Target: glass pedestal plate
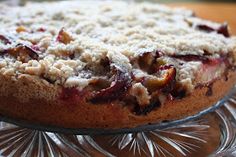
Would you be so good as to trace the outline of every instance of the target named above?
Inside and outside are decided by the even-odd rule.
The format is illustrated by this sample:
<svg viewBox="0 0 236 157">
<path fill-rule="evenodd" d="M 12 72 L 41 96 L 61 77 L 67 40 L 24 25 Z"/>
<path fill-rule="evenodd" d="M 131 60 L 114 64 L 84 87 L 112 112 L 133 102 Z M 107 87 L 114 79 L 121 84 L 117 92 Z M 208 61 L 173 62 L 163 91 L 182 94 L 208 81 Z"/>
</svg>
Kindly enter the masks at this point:
<svg viewBox="0 0 236 157">
<path fill-rule="evenodd" d="M 174 125 L 170 125 L 152 130 L 127 133 L 123 133 L 111 135 L 77 135 L 39 131 L 17 126 L 12 124 L 1 121 L 0 124 L 0 156 L 7 157 L 88 157 L 101 157 L 106 156 L 111 157 L 115 156 L 122 157 L 154 156 L 163 157 L 176 157 L 189 156 L 193 157 L 216 156 L 221 156 L 230 157 L 236 156 L 236 94 L 231 94 L 225 101 L 221 102 L 221 107 L 219 107 L 212 112 L 197 117 L 191 118 L 186 121 L 179 122 Z"/>
</svg>

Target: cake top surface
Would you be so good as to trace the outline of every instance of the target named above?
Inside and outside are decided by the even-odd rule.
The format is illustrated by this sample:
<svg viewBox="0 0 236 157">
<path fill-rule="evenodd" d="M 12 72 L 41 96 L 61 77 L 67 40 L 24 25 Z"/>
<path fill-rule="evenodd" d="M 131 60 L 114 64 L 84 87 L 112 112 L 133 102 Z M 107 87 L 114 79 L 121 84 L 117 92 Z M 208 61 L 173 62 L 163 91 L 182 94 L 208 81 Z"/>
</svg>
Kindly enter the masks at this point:
<svg viewBox="0 0 236 157">
<path fill-rule="evenodd" d="M 78 87 L 82 89 L 88 85 L 93 78 L 106 77 L 101 62 L 107 62 L 116 65 L 128 72 L 132 72 L 141 76 L 149 74 L 137 67 L 135 60 L 139 57 L 146 53 L 156 54 L 157 52 L 164 56 L 162 60 L 169 64 L 175 65 L 177 69 L 177 81 L 187 84 L 193 85 L 195 74 L 202 62 L 198 60 L 186 62 L 177 65 L 176 61 L 168 56 L 185 55 L 202 56 L 206 55 L 215 58 L 226 55 L 235 51 L 236 41 L 234 37 L 229 37 L 227 25 L 212 22 L 195 17 L 192 11 L 178 8 L 176 9 L 157 4 L 145 3 L 129 3 L 121 1 L 103 2 L 96 1 L 91 3 L 86 2 L 66 1 L 68 2 L 44 3 L 34 3 L 21 7 L 9 7 L 5 5 L 0 5 L 0 74 L 17 77 L 21 74 L 27 74 L 35 76 L 39 76 L 56 84 L 62 85 L 66 87 Z"/>
</svg>

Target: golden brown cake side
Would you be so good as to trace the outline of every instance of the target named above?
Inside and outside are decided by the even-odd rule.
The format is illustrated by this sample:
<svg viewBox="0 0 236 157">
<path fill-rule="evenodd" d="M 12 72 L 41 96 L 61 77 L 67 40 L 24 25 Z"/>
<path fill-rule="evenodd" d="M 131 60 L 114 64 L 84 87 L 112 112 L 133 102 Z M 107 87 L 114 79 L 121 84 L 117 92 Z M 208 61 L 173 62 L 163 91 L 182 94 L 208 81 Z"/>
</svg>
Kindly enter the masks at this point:
<svg viewBox="0 0 236 157">
<path fill-rule="evenodd" d="M 224 77 L 215 81 L 212 86 L 212 95 L 205 96 L 209 89 L 208 87 L 200 87 L 195 89 L 192 94 L 187 97 L 177 100 L 168 101 L 161 107 L 157 108 L 147 115 L 142 116 L 138 116 L 132 113 L 129 108 L 113 102 L 108 104 L 102 104 L 96 105 L 83 101 L 79 103 L 73 102 L 63 102 L 58 99 L 61 89 L 60 87 L 55 87 L 42 83 L 41 80 L 24 77 L 21 78 L 17 81 L 9 81 L 9 79 L 1 76 L 0 89 L 0 93 L 7 93 L 5 96 L 0 95 L 0 103 L 1 101 L 0 109 L 1 115 L 21 120 L 25 120 L 32 123 L 71 128 L 114 128 L 133 127 L 149 123 L 153 123 L 160 122 L 164 120 L 172 120 L 181 118 L 198 113 L 198 112 L 211 106 L 226 94 L 234 85 L 236 81 L 236 73 L 231 71 L 228 76 L 227 82 Z M 22 98 L 30 97 L 29 102 L 23 102 Z M 51 100 L 49 101 L 49 96 Z M 54 93 L 58 93 L 58 95 Z"/>
</svg>

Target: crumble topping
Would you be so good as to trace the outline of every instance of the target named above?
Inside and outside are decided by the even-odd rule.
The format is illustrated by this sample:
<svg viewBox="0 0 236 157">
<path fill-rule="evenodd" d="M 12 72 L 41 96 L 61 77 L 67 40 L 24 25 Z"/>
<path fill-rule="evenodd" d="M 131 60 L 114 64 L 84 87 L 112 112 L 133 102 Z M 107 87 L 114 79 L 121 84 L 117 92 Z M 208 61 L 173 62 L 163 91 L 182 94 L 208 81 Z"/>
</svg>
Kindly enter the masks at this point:
<svg viewBox="0 0 236 157">
<path fill-rule="evenodd" d="M 140 105 L 141 106 L 145 106 L 150 104 L 150 100 L 151 98 L 146 88 L 147 87 L 144 87 L 141 83 L 137 83 L 133 85 L 131 89 L 131 92 L 130 92 L 133 97 L 134 95 Z"/>
<path fill-rule="evenodd" d="M 151 99 L 156 93 L 149 92 L 161 89 L 163 93 L 170 92 L 174 89 L 176 84 L 182 88 L 186 89 L 187 93 L 192 91 L 199 82 L 205 83 L 222 75 L 226 66 L 224 61 L 218 61 L 218 59 L 228 55 L 230 64 L 235 64 L 235 56 L 236 42 L 235 37 L 229 37 L 227 25 L 212 22 L 195 17 L 191 11 L 179 8 L 175 9 L 158 4 L 142 3 L 128 3 L 119 1 L 107 2 L 93 2 L 93 6 L 88 2 L 80 2 L 71 1 L 67 2 L 45 3 L 34 3 L 21 7 L 10 7 L 0 4 L 0 74 L 18 78 L 17 77 L 22 74 L 26 74 L 34 76 L 38 76 L 52 83 L 69 88 L 75 87 L 81 90 L 98 82 L 101 88 L 97 95 L 106 98 L 107 91 L 128 91 L 128 87 L 131 86 L 130 92 L 132 96 L 136 97 L 139 104 L 144 106 L 150 103 Z M 212 65 L 215 63 L 223 65 L 224 69 L 211 68 L 214 75 L 206 76 L 204 69 L 206 63 Z M 197 75 L 199 71 L 203 71 L 203 77 Z M 132 77 L 133 82 L 129 83 Z M 168 84 L 168 88 L 163 86 Z"/>
</svg>

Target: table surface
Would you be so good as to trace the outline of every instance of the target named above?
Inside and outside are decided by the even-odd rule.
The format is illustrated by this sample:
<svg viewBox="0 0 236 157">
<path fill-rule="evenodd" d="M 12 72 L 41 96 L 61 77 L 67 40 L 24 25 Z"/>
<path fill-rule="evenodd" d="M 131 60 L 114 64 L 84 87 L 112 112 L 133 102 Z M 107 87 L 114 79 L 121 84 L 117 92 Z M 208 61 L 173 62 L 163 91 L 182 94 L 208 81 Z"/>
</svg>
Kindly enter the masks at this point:
<svg viewBox="0 0 236 157">
<path fill-rule="evenodd" d="M 200 17 L 218 22 L 228 22 L 230 29 L 231 34 L 232 34 L 236 35 L 236 3 L 171 3 L 167 5 L 174 6 L 179 6 L 187 8 L 195 11 L 196 15 Z"/>
</svg>

